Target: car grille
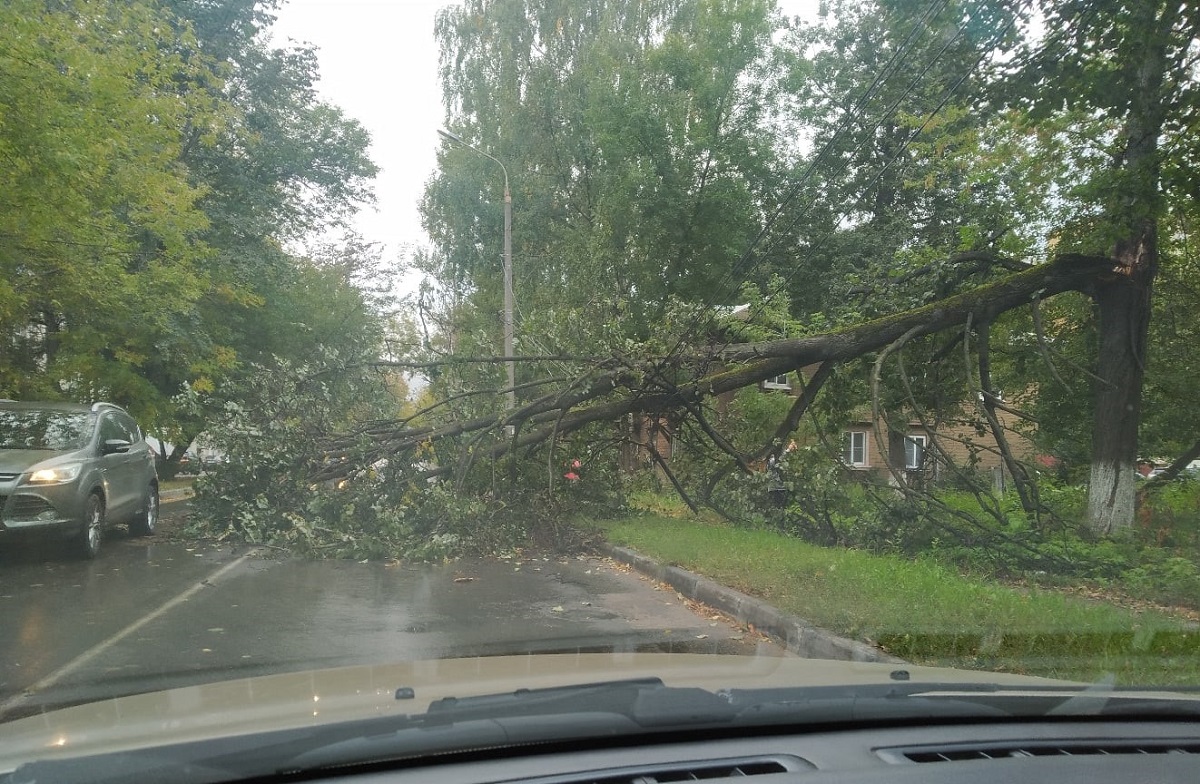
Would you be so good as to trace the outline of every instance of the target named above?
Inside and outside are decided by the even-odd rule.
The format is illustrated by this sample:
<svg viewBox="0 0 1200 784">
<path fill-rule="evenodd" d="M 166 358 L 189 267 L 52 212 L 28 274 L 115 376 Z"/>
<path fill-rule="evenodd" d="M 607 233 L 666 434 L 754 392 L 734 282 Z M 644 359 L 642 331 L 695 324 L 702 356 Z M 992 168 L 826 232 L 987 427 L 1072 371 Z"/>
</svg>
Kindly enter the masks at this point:
<svg viewBox="0 0 1200 784">
<path fill-rule="evenodd" d="M 20 520 L 30 520 L 35 518 L 40 514 L 48 510 L 53 510 L 52 505 L 40 498 L 32 496 L 20 496 L 14 496 L 4 515 L 5 519 Z"/>
<path fill-rule="evenodd" d="M 14 473 L 0 472 L 0 482 L 7 482 L 15 480 L 20 474 L 18 473 Z"/>
</svg>

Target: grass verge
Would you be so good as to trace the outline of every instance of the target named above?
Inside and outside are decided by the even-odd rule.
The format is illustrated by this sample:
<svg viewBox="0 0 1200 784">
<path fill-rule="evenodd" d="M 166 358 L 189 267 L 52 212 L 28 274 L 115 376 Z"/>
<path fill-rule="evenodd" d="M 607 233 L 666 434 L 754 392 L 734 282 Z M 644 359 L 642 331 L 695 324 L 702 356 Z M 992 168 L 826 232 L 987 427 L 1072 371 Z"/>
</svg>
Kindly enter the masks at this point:
<svg viewBox="0 0 1200 784">
<path fill-rule="evenodd" d="M 193 486 L 194 478 L 189 477 L 181 479 L 179 478 L 167 480 L 160 480 L 160 491 L 183 489 L 188 489 Z"/>
<path fill-rule="evenodd" d="M 772 531 L 741 528 L 708 520 L 674 517 L 666 511 L 595 523 L 613 544 L 630 547 L 657 560 L 701 573 L 728 586 L 765 599 L 781 609 L 841 635 L 865 640 L 913 663 L 1013 672 L 1091 682 L 1112 673 L 1124 685 L 1195 685 L 1200 683 L 1200 634 L 1194 624 L 1152 611 L 1139 612 L 1045 590 L 1013 588 L 984 580 L 968 578 L 932 562 L 815 546 Z"/>
</svg>

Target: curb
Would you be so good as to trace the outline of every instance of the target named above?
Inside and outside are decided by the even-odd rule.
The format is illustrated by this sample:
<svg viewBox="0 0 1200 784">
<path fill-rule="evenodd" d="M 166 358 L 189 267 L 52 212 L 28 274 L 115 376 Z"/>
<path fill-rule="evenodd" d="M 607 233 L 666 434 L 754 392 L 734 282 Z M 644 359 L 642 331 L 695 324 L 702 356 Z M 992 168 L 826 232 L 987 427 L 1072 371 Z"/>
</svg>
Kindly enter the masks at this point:
<svg viewBox="0 0 1200 784">
<path fill-rule="evenodd" d="M 684 596 L 726 613 L 741 623 L 752 625 L 759 631 L 769 636 L 791 652 L 805 658 L 902 664 L 907 663 L 863 642 L 839 636 L 779 610 L 762 600 L 729 588 L 701 575 L 673 566 L 666 566 L 633 550 L 603 542 L 595 546 L 601 553 L 630 566 L 649 577 L 669 585 Z"/>
</svg>

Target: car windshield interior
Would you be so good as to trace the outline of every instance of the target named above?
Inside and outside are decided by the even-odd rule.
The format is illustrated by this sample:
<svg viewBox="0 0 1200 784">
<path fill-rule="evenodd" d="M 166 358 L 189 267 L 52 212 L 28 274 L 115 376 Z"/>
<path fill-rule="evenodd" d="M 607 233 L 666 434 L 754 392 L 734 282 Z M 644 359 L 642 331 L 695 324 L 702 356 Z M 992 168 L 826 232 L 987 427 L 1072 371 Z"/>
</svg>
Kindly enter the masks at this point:
<svg viewBox="0 0 1200 784">
<path fill-rule="evenodd" d="M 0 0 L 0 781 L 310 781 L 362 775 L 425 784 L 623 784 L 740 778 L 842 784 L 953 780 L 1200 783 L 1200 0 Z"/>
</svg>

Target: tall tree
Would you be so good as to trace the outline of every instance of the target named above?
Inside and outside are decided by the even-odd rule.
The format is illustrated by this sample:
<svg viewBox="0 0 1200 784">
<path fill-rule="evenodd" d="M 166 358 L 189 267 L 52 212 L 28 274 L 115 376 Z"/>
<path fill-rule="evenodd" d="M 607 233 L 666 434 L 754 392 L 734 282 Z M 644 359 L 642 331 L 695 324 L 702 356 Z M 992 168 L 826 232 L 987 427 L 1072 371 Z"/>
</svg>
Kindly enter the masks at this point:
<svg viewBox="0 0 1200 784">
<path fill-rule="evenodd" d="M 437 21 L 449 128 L 505 164 L 513 185 L 516 298 L 522 323 L 516 338 L 526 352 L 587 347 L 658 332 L 668 296 L 710 300 L 758 226 L 773 162 L 771 135 L 763 128 L 766 80 L 759 75 L 777 18 L 767 0 L 683 0 L 562 2 L 557 0 L 470 0 L 442 11 Z M 500 172 L 494 163 L 461 146 L 447 145 L 441 149 L 441 172 L 428 188 L 423 206 L 424 219 L 439 251 L 442 281 L 457 281 L 486 318 L 475 330 L 498 336 L 494 314 L 499 310 Z M 723 297 L 736 295 L 736 280 Z"/>
<path fill-rule="evenodd" d="M 1047 35 L 1032 47 L 1017 83 L 1027 88 L 1027 105 L 1044 117 L 1068 109 L 1105 120 L 1111 132 L 1091 141 L 1108 152 L 1106 168 L 1090 172 L 1079 198 L 1085 210 L 1073 224 L 1063 228 L 1062 247 L 1112 255 L 1114 272 L 1090 291 L 1098 317 L 1088 510 L 1092 525 L 1099 533 L 1110 533 L 1133 524 L 1135 500 L 1135 468 L 1145 375 L 1150 358 L 1149 341 L 1154 286 L 1159 266 L 1159 226 L 1168 204 L 1164 193 L 1163 170 L 1164 149 L 1176 156 L 1195 156 L 1195 127 L 1200 108 L 1195 72 L 1200 9 L 1177 0 L 1072 0 L 1044 5 Z"/>
<path fill-rule="evenodd" d="M 200 96 L 170 89 L 177 78 L 195 78 L 200 67 L 188 57 L 193 42 L 173 36 L 170 18 L 152 3 L 15 0 L 0 7 L 0 335 L 0 394 L 33 397 L 114 397 L 123 402 L 144 399 L 149 387 L 135 369 L 156 351 L 154 336 L 201 296 L 206 282 L 199 267 L 207 218 L 197 204 L 203 193 L 179 162 L 188 132 L 211 133 L 220 121 L 211 104 Z"/>
<path fill-rule="evenodd" d="M 316 336 L 330 334 L 302 326 L 327 317 L 320 309 L 293 312 L 289 317 L 294 326 L 282 340 L 272 337 L 266 326 L 279 323 L 278 307 L 305 295 L 291 289 L 303 285 L 306 263 L 292 258 L 286 247 L 323 230 L 340 227 L 354 211 L 371 200 L 370 182 L 377 170 L 367 155 L 370 139 L 362 125 L 316 95 L 317 57 L 311 46 L 276 46 L 269 37 L 275 0 L 166 0 L 181 36 L 193 36 L 205 70 L 197 77 L 176 79 L 179 93 L 200 95 L 221 108 L 224 121 L 212 134 L 192 133 L 179 158 L 203 195 L 198 204 L 209 219 L 202 236 L 208 251 L 198 263 L 209 283 L 202 297 L 172 325 L 170 347 L 140 368 L 163 401 L 156 422 L 184 447 L 205 427 L 205 420 L 183 412 L 170 401 L 188 383 L 212 395 L 246 370 L 245 362 L 264 362 L 270 353 L 300 361 L 317 348 Z"/>
</svg>

